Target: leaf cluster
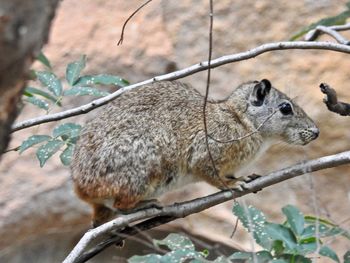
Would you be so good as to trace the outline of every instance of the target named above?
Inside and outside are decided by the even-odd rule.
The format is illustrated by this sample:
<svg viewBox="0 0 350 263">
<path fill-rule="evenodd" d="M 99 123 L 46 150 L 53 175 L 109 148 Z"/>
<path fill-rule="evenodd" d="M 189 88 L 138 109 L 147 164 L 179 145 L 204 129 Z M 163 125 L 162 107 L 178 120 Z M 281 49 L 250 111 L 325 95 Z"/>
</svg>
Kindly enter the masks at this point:
<svg viewBox="0 0 350 263">
<path fill-rule="evenodd" d="M 200 262 L 228 263 L 235 262 L 283 263 L 308 263 L 312 262 L 309 256 L 320 256 L 327 257 L 335 262 L 341 262 L 336 253 L 328 246 L 324 244 L 323 239 L 329 237 L 343 236 L 350 240 L 350 233 L 346 230 L 327 220 L 311 216 L 304 215 L 301 211 L 292 205 L 287 205 L 281 209 L 287 220 L 283 224 L 279 224 L 267 221 L 265 215 L 260 211 L 252 206 L 246 207 L 236 203 L 233 208 L 233 212 L 238 218 L 246 230 L 252 234 L 256 243 L 260 245 L 263 249 L 257 252 L 245 252 L 241 251 L 233 253 L 231 256 L 221 256 L 212 261 L 208 260 L 209 250 L 197 251 L 195 246 L 189 238 L 178 234 L 171 234 L 162 240 L 154 240 L 153 243 L 158 249 L 160 245 L 168 250 L 162 255 L 158 254 L 150 254 L 143 256 L 133 256 L 127 261 L 130 263 L 162 263 L 168 262 L 172 263 L 185 262 L 195 263 Z M 350 250 L 343 257 L 343 262 L 350 263 Z"/>
</svg>

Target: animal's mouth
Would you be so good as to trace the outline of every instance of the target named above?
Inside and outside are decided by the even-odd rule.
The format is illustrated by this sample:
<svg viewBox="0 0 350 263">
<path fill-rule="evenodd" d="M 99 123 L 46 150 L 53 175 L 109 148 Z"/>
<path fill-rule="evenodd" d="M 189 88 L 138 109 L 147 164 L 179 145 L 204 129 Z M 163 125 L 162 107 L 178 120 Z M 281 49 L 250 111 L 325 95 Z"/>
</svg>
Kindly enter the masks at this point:
<svg viewBox="0 0 350 263">
<path fill-rule="evenodd" d="M 320 133 L 318 128 L 307 128 L 309 129 L 305 129 L 299 132 L 299 136 L 301 140 L 301 145 L 305 145 L 318 138 L 319 134 Z"/>
</svg>

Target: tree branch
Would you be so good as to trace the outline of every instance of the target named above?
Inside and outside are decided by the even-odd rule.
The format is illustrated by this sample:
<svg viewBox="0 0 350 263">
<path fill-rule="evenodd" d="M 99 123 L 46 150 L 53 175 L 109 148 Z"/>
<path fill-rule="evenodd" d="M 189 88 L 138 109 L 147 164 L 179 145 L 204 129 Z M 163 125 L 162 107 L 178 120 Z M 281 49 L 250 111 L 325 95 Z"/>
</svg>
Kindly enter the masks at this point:
<svg viewBox="0 0 350 263">
<path fill-rule="evenodd" d="M 304 38 L 307 41 L 313 41 L 317 39 L 320 35 L 324 33 L 329 35 L 333 37 L 335 40 L 341 44 L 349 45 L 350 41 L 345 38 L 336 31 L 345 31 L 350 29 L 350 23 L 349 23 L 344 25 L 328 26 L 324 26 L 320 25 L 315 28 L 307 33 Z"/>
<path fill-rule="evenodd" d="M 204 70 L 208 69 L 208 62 L 206 61 L 191 66 L 187 68 L 170 73 L 162 75 L 125 87 L 121 88 L 115 92 L 105 97 L 93 101 L 87 104 L 71 109 L 57 113 L 38 117 L 15 124 L 12 128 L 12 132 L 45 123 L 64 119 L 86 113 L 107 103 L 118 97 L 126 91 L 133 89 L 142 85 L 158 81 L 173 80 L 182 78 Z M 287 42 L 267 43 L 247 51 L 230 55 L 228 55 L 215 59 L 211 61 L 211 69 L 222 65 L 239 61 L 250 59 L 265 53 L 278 50 L 303 49 L 328 50 L 350 54 L 350 46 L 328 42 L 313 42 L 298 41 L 294 42 Z"/>
<path fill-rule="evenodd" d="M 140 231 L 144 231 L 174 220 L 178 218 L 182 218 L 192 214 L 197 213 L 216 205 L 260 190 L 267 187 L 303 174 L 309 173 L 320 170 L 338 166 L 350 163 L 350 151 L 346 151 L 337 154 L 323 157 L 299 163 L 290 167 L 279 170 L 266 175 L 246 184 L 243 191 L 238 191 L 226 190 L 204 197 L 199 198 L 181 203 L 176 203 L 172 205 L 161 208 L 152 208 L 141 210 L 131 214 L 119 216 L 119 217 L 85 233 L 82 238 L 64 261 L 64 263 L 71 263 L 84 262 L 104 249 L 114 243 L 118 243 L 125 239 L 125 235 L 135 235 Z M 102 238 L 107 235 L 125 227 L 127 227 L 121 231 L 122 236 L 115 236 L 107 238 L 96 246 L 84 253 L 96 238 Z M 129 227 L 125 226 L 140 220 L 147 220 Z"/>
</svg>

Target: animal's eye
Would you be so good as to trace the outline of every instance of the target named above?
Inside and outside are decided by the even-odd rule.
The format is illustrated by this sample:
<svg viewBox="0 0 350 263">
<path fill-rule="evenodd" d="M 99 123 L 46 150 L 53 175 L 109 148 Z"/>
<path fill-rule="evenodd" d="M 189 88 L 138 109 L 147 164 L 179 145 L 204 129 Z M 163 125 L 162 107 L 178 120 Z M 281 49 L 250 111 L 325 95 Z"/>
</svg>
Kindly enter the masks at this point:
<svg viewBox="0 0 350 263">
<path fill-rule="evenodd" d="M 291 104 L 287 102 L 284 102 L 282 103 L 278 106 L 280 110 L 283 115 L 291 115 L 293 114 L 293 110 Z"/>
</svg>

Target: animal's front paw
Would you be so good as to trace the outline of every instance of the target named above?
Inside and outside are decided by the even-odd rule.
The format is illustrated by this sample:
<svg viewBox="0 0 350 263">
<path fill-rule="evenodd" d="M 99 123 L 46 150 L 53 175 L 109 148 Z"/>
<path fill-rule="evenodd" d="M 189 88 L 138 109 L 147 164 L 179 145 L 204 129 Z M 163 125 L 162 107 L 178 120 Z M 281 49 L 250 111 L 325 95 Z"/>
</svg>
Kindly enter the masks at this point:
<svg viewBox="0 0 350 263">
<path fill-rule="evenodd" d="M 253 174 L 241 177 L 240 179 L 239 177 L 240 181 L 244 181 L 245 183 L 249 183 L 255 180 L 256 179 L 261 177 L 262 176 L 254 173 Z"/>
</svg>

